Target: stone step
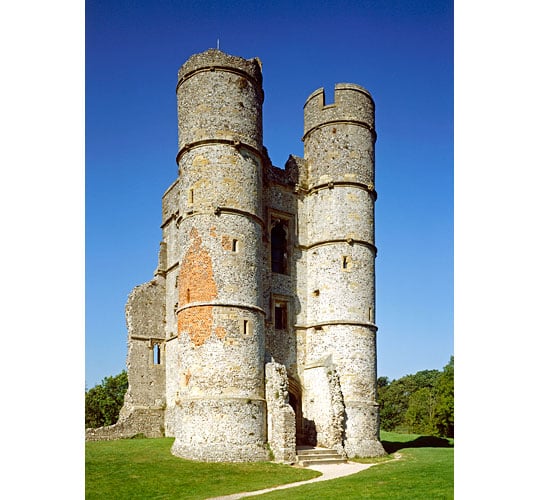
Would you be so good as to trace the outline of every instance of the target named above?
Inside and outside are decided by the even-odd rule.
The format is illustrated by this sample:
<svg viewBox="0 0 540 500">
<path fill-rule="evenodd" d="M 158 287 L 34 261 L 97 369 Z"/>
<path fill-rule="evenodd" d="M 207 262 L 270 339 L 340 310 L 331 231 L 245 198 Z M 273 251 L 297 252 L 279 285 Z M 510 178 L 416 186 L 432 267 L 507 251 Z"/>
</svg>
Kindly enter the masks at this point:
<svg viewBox="0 0 540 500">
<path fill-rule="evenodd" d="M 334 450 L 323 448 L 311 448 L 305 447 L 303 448 L 297 448 L 297 455 L 314 454 L 326 454 L 330 453 L 334 454 L 338 453 Z"/>
<path fill-rule="evenodd" d="M 333 453 L 329 452 L 327 453 L 320 453 L 314 454 L 310 453 L 309 455 L 308 453 L 298 454 L 297 456 L 299 460 L 320 460 L 329 459 L 342 458 L 342 456 L 335 452 Z"/>
<path fill-rule="evenodd" d="M 297 448 L 297 454 L 296 461 L 299 466 L 306 467 L 318 464 L 336 464 L 347 463 L 348 460 L 334 450 L 322 448 L 308 447 Z"/>
</svg>

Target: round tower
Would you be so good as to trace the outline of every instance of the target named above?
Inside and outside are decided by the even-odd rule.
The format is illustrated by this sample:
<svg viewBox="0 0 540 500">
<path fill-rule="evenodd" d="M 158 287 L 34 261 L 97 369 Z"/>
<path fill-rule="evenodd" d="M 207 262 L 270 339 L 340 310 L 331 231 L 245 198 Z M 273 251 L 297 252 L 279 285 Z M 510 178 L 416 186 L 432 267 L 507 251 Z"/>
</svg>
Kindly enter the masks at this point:
<svg viewBox="0 0 540 500">
<path fill-rule="evenodd" d="M 266 460 L 266 409 L 264 397 L 264 312 L 262 298 L 261 276 L 263 215 L 262 208 L 262 109 L 263 97 L 261 68 L 258 59 L 247 60 L 212 49 L 191 57 L 179 70 L 177 87 L 179 146 L 177 161 L 179 170 L 180 194 L 177 224 L 179 253 L 177 293 L 178 345 L 178 365 L 173 454 L 191 459 L 209 461 L 247 461 Z"/>
<path fill-rule="evenodd" d="M 342 418 L 344 446 L 348 456 L 376 456 L 386 454 L 379 440 L 379 415 L 376 390 L 376 378 L 375 271 L 374 206 L 376 195 L 374 188 L 374 147 L 376 139 L 374 120 L 374 102 L 368 91 L 355 84 L 336 84 L 333 104 L 326 104 L 324 89 L 319 89 L 310 95 L 304 107 L 304 155 L 308 168 L 308 238 L 307 251 L 308 273 L 308 292 L 306 352 L 306 367 L 322 363 L 337 374 L 345 408 L 345 414 Z"/>
</svg>

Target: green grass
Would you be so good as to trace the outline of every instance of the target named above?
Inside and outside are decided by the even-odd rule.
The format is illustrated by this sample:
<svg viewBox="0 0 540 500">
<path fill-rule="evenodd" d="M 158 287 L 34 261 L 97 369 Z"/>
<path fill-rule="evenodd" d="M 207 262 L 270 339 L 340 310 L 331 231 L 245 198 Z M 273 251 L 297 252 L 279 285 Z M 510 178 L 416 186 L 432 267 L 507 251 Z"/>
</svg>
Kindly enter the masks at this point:
<svg viewBox="0 0 540 500">
<path fill-rule="evenodd" d="M 272 499 L 356 499 L 417 499 L 421 500 L 450 499 L 454 498 L 453 477 L 453 441 L 439 438 L 415 435 L 406 435 L 381 431 L 381 439 L 386 450 L 395 458 L 397 454 L 401 457 L 397 460 L 379 461 L 377 465 L 353 475 L 329 481 L 325 481 L 262 495 L 257 498 Z"/>
<path fill-rule="evenodd" d="M 200 499 L 246 491 L 263 489 L 282 484 L 305 480 L 318 476 L 319 472 L 270 463 L 252 463 L 238 464 L 228 463 L 214 464 L 195 462 L 181 459 L 172 455 L 170 451 L 174 438 L 161 438 L 159 439 L 140 439 L 94 442 L 86 442 L 86 499 L 112 500 L 119 499 Z"/>
<path fill-rule="evenodd" d="M 240 492 L 263 489 L 280 484 L 306 480 L 319 475 L 314 471 L 269 463 L 235 464 L 211 464 L 188 461 L 172 456 L 170 452 L 173 438 L 141 439 L 86 443 L 86 499 L 201 499 Z M 392 458 L 400 456 L 397 460 L 375 460 L 377 465 L 353 475 L 270 493 L 256 498 L 283 499 L 428 499 L 453 499 L 453 440 L 415 435 L 381 432 L 382 443 Z"/>
</svg>

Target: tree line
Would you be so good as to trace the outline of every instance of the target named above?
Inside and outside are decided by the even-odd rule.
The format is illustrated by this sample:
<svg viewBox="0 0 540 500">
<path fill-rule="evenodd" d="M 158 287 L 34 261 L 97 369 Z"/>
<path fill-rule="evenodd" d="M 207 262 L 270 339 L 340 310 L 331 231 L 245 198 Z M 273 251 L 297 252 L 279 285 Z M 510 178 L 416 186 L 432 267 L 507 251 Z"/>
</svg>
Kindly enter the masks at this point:
<svg viewBox="0 0 540 500">
<path fill-rule="evenodd" d="M 128 380 L 127 373 L 124 369 L 119 375 L 104 378 L 101 383 L 90 389 L 85 391 L 85 428 L 95 428 L 115 424 L 118 419 L 120 410 L 123 405 L 124 400 L 124 396 L 128 388 Z"/>
<path fill-rule="evenodd" d="M 377 381 L 380 410 L 380 426 L 382 430 L 431 435 L 445 437 L 454 437 L 454 358 L 452 355 L 449 362 L 441 371 L 435 370 L 422 370 L 413 375 L 407 375 L 396 380 L 389 381 L 388 377 L 379 377 Z"/>
<path fill-rule="evenodd" d="M 383 430 L 448 437 L 454 437 L 454 356 L 442 370 L 422 370 L 413 375 L 408 375 L 396 380 L 389 381 L 388 377 L 379 377 L 377 383 L 380 408 L 380 425 Z M 128 379 L 125 369 L 118 375 L 104 378 L 102 382 L 85 392 L 85 426 L 95 428 L 116 423 L 124 400 L 124 395 L 128 387 Z"/>
</svg>

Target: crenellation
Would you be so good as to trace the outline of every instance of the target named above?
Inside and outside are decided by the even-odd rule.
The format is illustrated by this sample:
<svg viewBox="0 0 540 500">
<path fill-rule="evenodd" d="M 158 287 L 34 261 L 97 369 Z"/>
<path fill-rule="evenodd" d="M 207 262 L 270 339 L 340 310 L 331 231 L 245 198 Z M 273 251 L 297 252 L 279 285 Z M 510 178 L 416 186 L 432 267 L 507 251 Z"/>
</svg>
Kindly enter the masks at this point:
<svg viewBox="0 0 540 500">
<path fill-rule="evenodd" d="M 319 127 L 328 127 L 330 133 L 335 134 L 334 128 L 338 128 L 334 125 L 341 125 L 350 122 L 365 128 L 375 134 L 374 107 L 374 102 L 369 92 L 359 85 L 351 84 L 336 84 L 334 88 L 334 102 L 331 104 L 326 104 L 326 96 L 323 88 L 318 89 L 309 96 L 304 106 L 304 142 L 313 130 Z"/>
</svg>

